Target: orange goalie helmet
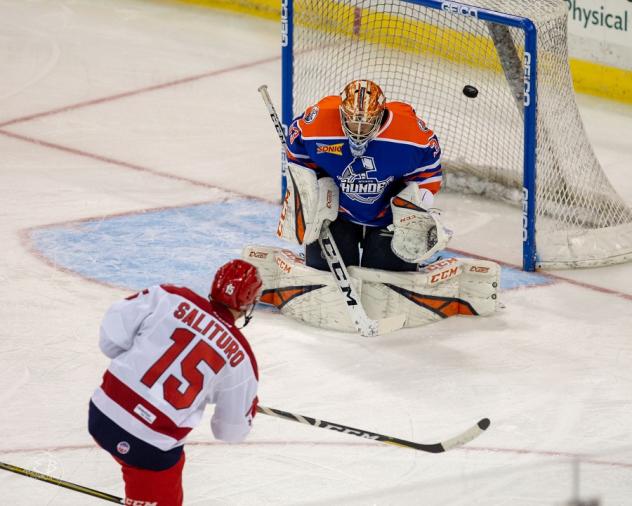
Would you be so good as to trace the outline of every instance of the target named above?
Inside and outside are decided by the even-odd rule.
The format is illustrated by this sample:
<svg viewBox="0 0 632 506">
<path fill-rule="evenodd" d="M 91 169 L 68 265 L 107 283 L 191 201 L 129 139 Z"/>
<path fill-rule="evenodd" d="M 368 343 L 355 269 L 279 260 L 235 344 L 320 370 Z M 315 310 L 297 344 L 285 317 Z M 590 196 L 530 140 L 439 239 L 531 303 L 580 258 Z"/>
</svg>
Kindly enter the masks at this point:
<svg viewBox="0 0 632 506">
<path fill-rule="evenodd" d="M 380 87 L 375 82 L 368 80 L 354 80 L 347 84 L 341 94 L 342 102 L 340 106 L 341 122 L 343 130 L 349 140 L 352 153 L 356 155 L 362 154 L 367 144 L 376 134 L 380 127 L 385 108 L 385 97 Z"/>
</svg>

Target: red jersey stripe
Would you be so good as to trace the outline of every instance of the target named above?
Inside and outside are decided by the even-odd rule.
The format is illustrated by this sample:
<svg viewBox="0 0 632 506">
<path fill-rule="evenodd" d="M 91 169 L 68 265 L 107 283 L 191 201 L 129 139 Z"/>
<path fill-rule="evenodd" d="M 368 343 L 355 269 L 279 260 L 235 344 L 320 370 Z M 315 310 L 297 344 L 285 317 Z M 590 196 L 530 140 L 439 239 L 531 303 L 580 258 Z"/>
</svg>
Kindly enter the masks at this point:
<svg viewBox="0 0 632 506">
<path fill-rule="evenodd" d="M 106 394 L 112 400 L 135 418 L 154 431 L 170 437 L 179 441 L 186 437 L 192 429 L 191 427 L 179 427 L 176 423 L 141 396 L 134 391 L 121 381 L 109 371 L 106 371 L 103 377 L 102 389 Z M 137 413 L 139 404 L 142 412 L 148 412 L 156 418 L 151 422 Z"/>
</svg>

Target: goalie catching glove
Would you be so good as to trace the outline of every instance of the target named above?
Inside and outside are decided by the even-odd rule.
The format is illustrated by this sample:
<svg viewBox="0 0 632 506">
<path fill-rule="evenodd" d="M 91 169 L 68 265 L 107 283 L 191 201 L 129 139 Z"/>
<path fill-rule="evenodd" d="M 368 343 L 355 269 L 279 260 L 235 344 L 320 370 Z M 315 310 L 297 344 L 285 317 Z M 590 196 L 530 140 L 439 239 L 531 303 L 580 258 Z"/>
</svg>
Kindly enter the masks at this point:
<svg viewBox="0 0 632 506">
<path fill-rule="evenodd" d="M 434 198 L 433 194 L 427 189 L 420 189 L 416 183 L 410 183 L 398 195 L 391 199 L 391 206 L 393 217 L 393 224 L 387 228 L 394 232 L 391 244 L 391 249 L 398 257 L 407 262 L 414 263 L 419 263 L 431 257 L 437 252 L 445 248 L 451 237 L 452 232 L 444 227 L 440 222 L 437 213 L 429 209 L 433 202 Z"/>
<path fill-rule="evenodd" d="M 302 245 L 310 244 L 318 239 L 322 225 L 325 220 L 333 221 L 337 218 L 339 203 L 338 189 L 331 177 L 325 177 L 318 179 L 314 171 L 296 164 L 288 163 L 288 183 L 279 221 L 277 232 L 278 237 Z"/>
</svg>

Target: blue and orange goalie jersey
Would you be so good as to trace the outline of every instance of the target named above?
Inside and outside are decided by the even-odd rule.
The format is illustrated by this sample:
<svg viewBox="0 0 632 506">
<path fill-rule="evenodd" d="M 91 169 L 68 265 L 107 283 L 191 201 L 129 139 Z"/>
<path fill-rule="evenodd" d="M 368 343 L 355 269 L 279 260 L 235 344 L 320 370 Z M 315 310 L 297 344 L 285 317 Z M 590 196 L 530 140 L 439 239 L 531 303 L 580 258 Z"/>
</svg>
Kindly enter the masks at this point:
<svg viewBox="0 0 632 506">
<path fill-rule="evenodd" d="M 374 139 L 369 142 L 363 155 L 355 158 L 351 153 L 348 141 L 342 129 L 339 108 L 341 101 L 340 96 L 327 96 L 292 122 L 288 134 L 288 161 L 316 170 L 319 177 L 331 176 L 340 188 L 340 201 L 339 218 L 367 226 L 383 227 L 392 223 L 390 200 L 410 182 L 415 182 L 435 194 L 439 191 L 442 180 L 440 157 L 441 151 L 436 135 L 418 118 L 411 106 L 401 102 L 388 102 L 380 129 Z"/>
</svg>

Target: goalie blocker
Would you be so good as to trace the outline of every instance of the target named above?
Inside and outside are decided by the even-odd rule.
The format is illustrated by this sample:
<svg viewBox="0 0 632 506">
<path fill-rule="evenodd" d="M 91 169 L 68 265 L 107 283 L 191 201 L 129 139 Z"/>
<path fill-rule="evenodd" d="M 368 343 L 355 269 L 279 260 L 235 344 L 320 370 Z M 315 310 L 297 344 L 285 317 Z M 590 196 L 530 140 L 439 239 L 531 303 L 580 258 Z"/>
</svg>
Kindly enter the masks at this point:
<svg viewBox="0 0 632 506">
<path fill-rule="evenodd" d="M 317 240 L 324 221 L 333 221 L 337 218 L 339 203 L 339 196 L 338 189 L 331 177 L 318 178 L 313 170 L 288 162 L 287 171 L 289 177 L 288 186 L 284 199 L 277 230 L 277 237 L 302 245 L 307 245 Z"/>
<path fill-rule="evenodd" d="M 348 268 L 354 286 L 369 317 L 375 319 L 387 318 L 402 314 L 406 316 L 404 327 L 416 327 L 457 315 L 484 316 L 494 313 L 498 307 L 497 292 L 500 273 L 500 266 L 493 262 L 480 260 L 447 258 L 428 265 L 418 272 L 396 272 L 357 267 Z M 316 327 L 348 332 L 356 331 L 337 286 L 330 272 L 320 271 L 305 265 L 304 260 L 288 250 L 265 246 L 246 246 L 243 251 L 243 258 L 257 266 L 263 281 L 263 289 L 260 302 L 273 305 L 285 315 Z"/>
</svg>

